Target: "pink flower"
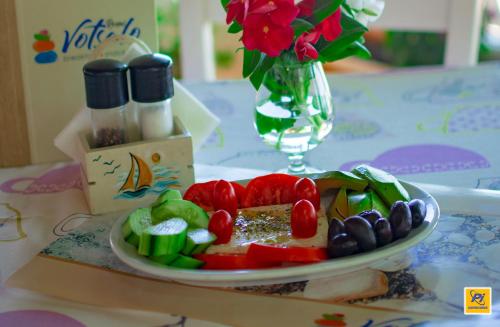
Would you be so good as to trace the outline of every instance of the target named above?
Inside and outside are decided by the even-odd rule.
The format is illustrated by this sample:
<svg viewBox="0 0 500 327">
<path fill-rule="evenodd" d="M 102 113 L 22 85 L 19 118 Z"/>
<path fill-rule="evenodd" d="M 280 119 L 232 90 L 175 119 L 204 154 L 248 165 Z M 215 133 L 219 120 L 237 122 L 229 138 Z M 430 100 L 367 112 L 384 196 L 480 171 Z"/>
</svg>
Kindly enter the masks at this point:
<svg viewBox="0 0 500 327">
<path fill-rule="evenodd" d="M 243 25 L 243 34 L 242 39 L 243 43 L 248 50 L 258 50 L 266 54 L 271 57 L 276 57 L 280 55 L 282 51 L 290 47 L 293 41 L 294 33 L 291 23 L 298 15 L 299 10 L 294 4 L 294 0 L 256 0 L 251 2 L 249 10 Z"/>
<path fill-rule="evenodd" d="M 341 18 L 341 10 L 340 8 L 330 16 L 323 20 L 320 24 L 316 26 L 315 30 L 319 31 L 323 36 L 326 40 L 330 42 L 334 40 L 342 33 Z"/>
<path fill-rule="evenodd" d="M 226 7 L 227 11 L 226 19 L 226 23 L 229 24 L 234 21 L 238 22 L 239 24 L 243 24 L 244 21 L 247 15 L 249 8 L 249 1 L 251 0 L 231 0 L 227 5 Z"/>
<path fill-rule="evenodd" d="M 316 31 L 312 31 L 311 33 L 304 33 L 299 36 L 296 41 L 294 49 L 298 59 L 301 61 L 308 59 L 317 59 L 319 55 L 318 52 L 314 46 L 318 41 L 320 36 L 320 32 Z"/>
<path fill-rule="evenodd" d="M 290 47 L 293 41 L 294 36 L 294 32 L 292 27 L 288 25 L 284 26 L 276 24 L 271 15 L 267 14 L 250 14 L 245 20 L 242 39 L 243 43 L 248 50 L 258 50 L 266 54 L 271 57 L 276 57 L 280 55 L 282 51 Z"/>
<path fill-rule="evenodd" d="M 297 6 L 299 9 L 299 16 L 302 17 L 307 17 L 312 16 L 314 7 L 316 3 L 316 0 L 303 0 L 297 4 Z"/>
<path fill-rule="evenodd" d="M 249 11 L 249 15 L 268 15 L 274 24 L 282 26 L 289 26 L 299 13 L 299 9 L 295 5 L 293 0 L 256 0 L 252 2 Z"/>
</svg>

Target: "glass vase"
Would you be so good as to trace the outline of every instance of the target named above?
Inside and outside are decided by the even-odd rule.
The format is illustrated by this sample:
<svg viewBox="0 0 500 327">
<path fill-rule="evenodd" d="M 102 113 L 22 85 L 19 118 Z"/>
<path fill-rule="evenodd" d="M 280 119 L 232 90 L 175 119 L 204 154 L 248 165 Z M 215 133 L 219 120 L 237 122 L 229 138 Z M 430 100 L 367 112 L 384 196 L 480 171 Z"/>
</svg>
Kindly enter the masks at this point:
<svg viewBox="0 0 500 327">
<path fill-rule="evenodd" d="M 285 172 L 292 174 L 299 174 L 319 171 L 311 167 L 306 167 L 303 161 L 305 153 L 317 147 L 328 135 L 332 130 L 334 118 L 334 110 L 331 94 L 322 65 L 318 62 L 301 62 L 285 59 L 280 57 L 265 75 L 261 86 L 257 93 L 254 117 L 254 125 L 258 133 L 265 143 L 286 154 L 289 162 L 288 167 Z"/>
</svg>

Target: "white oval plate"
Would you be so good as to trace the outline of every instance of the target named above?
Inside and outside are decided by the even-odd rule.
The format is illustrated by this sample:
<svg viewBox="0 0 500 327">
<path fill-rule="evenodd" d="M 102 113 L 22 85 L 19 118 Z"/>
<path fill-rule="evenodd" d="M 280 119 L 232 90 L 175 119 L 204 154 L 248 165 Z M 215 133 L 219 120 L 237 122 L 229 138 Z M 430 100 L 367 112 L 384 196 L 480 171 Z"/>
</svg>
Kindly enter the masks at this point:
<svg viewBox="0 0 500 327">
<path fill-rule="evenodd" d="M 236 270 L 228 271 L 206 270 L 192 270 L 171 268 L 154 262 L 138 254 L 136 248 L 124 241 L 121 231 L 121 227 L 127 216 L 117 219 L 112 228 L 110 235 L 111 246 L 115 254 L 128 265 L 138 270 L 163 279 L 171 280 L 181 283 L 195 285 L 215 287 L 233 287 L 275 284 L 301 281 L 335 276 L 370 267 L 377 267 L 384 263 L 389 258 L 403 254 L 410 248 L 416 245 L 430 235 L 436 226 L 440 215 L 439 206 L 431 195 L 410 183 L 402 182 L 403 186 L 407 189 L 411 197 L 423 200 L 426 204 L 427 214 L 422 225 L 415 229 L 405 238 L 396 241 L 388 245 L 373 251 L 330 260 L 319 263 L 292 267 L 254 270 Z"/>
</svg>

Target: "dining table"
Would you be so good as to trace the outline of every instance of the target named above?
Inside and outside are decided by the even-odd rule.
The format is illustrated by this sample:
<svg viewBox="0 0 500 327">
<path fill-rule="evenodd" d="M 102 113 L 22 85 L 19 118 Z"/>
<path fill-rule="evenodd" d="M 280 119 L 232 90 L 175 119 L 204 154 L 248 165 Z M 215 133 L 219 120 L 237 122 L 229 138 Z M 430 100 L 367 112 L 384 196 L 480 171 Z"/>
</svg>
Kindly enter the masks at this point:
<svg viewBox="0 0 500 327">
<path fill-rule="evenodd" d="M 375 74 L 330 74 L 328 78 L 334 100 L 335 114 L 333 130 L 324 142 L 305 156 L 306 164 L 321 170 L 348 170 L 363 163 L 382 169 L 427 191 L 437 199 L 441 213 L 437 226 L 430 236 L 393 262 L 380 268 L 363 269 L 342 275 L 282 284 L 213 288 L 182 284 L 157 278 L 135 270 L 119 260 L 110 248 L 109 235 L 113 223 L 125 212 L 91 215 L 83 194 L 79 163 L 61 162 L 0 169 L 0 326 L 315 326 L 470 326 L 500 326 L 500 62 L 488 62 L 472 67 L 451 68 L 442 66 L 397 69 Z M 184 86 L 222 121 L 194 157 L 196 182 L 218 179 L 242 180 L 283 169 L 287 164 L 286 155 L 263 143 L 253 126 L 255 91 L 247 80 L 227 80 L 211 82 L 183 82 Z M 490 289 L 491 313 L 487 315 L 466 315 L 464 309 L 466 292 L 469 287 Z"/>
</svg>

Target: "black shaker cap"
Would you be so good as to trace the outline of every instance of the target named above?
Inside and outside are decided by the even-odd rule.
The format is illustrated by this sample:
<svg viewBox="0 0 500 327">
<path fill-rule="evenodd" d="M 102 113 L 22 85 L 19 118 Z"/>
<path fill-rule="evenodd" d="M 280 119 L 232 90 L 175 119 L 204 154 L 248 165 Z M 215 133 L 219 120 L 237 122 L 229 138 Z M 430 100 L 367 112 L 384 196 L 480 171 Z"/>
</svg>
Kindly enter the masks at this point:
<svg viewBox="0 0 500 327">
<path fill-rule="evenodd" d="M 89 62 L 84 65 L 83 69 L 85 81 L 87 107 L 94 109 L 109 109 L 125 105 L 129 100 L 127 80 L 127 65 L 119 61 L 112 59 L 100 59 Z"/>
<path fill-rule="evenodd" d="M 159 102 L 173 97 L 174 93 L 172 65 L 173 65 L 171 58 L 165 55 L 159 54 L 147 54 L 133 59 L 129 64 L 131 83 L 132 99 L 137 102 L 146 103 Z"/>
</svg>

